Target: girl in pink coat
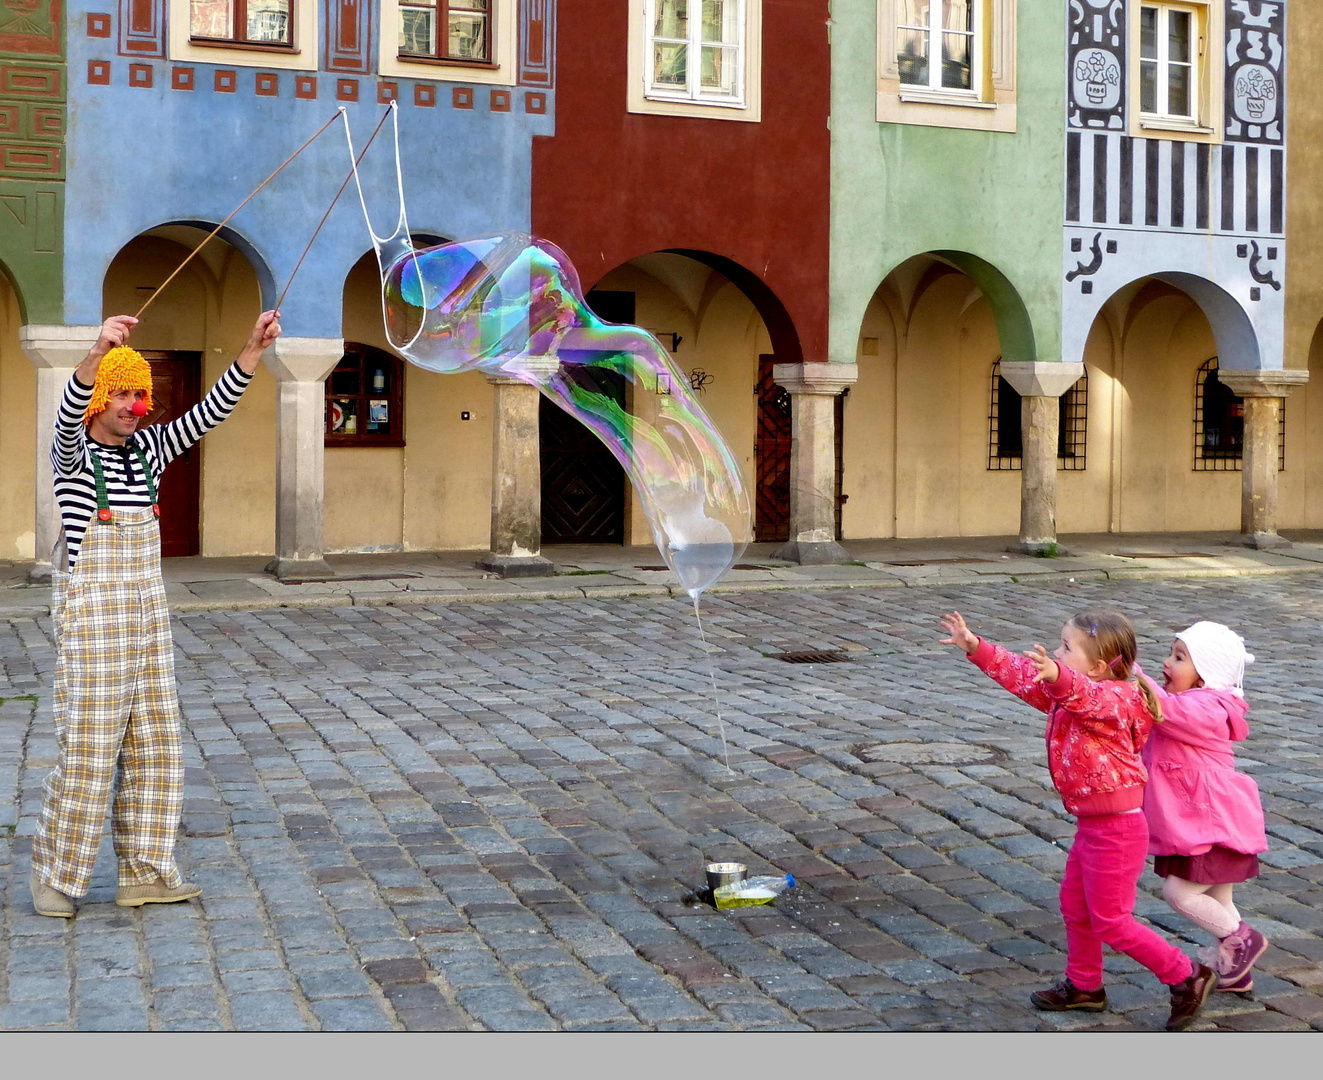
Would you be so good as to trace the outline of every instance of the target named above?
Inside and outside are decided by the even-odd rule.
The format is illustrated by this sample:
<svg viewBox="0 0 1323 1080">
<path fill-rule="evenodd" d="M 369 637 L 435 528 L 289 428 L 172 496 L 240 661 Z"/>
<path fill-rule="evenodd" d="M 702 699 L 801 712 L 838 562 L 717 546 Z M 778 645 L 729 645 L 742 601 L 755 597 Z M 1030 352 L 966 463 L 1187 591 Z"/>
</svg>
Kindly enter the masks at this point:
<svg viewBox="0 0 1323 1080">
<path fill-rule="evenodd" d="M 1161 701 L 1165 722 L 1155 725 L 1141 755 L 1150 774 L 1143 801 L 1156 873 L 1164 878 L 1163 896 L 1172 908 L 1215 936 L 1220 942 L 1201 958 L 1221 976 L 1216 990 L 1242 992 L 1253 989 L 1251 968 L 1267 947 L 1266 937 L 1243 921 L 1232 900 L 1233 884 L 1259 875 L 1258 853 L 1267 850 L 1263 811 L 1255 780 L 1236 771 L 1233 744 L 1246 738 L 1248 730 L 1242 684 L 1245 666 L 1255 658 L 1245 651 L 1243 639 L 1224 625 L 1203 620 L 1177 635 L 1163 668 L 1164 686 L 1152 684 Z"/>
</svg>

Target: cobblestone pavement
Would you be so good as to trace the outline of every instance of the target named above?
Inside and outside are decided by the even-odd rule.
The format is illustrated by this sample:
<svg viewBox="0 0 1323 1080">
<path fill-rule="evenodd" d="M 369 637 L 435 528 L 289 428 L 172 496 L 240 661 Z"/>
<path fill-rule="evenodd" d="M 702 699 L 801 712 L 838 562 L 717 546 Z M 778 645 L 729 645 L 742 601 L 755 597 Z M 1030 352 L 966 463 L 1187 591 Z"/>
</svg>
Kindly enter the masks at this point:
<svg viewBox="0 0 1323 1080">
<path fill-rule="evenodd" d="M 1323 688 L 1317 584 L 1308 576 L 1271 578 L 725 594 L 703 602 L 715 687 L 687 604 L 660 597 L 194 613 L 175 619 L 188 771 L 180 854 L 202 900 L 126 911 L 113 906 L 114 864 L 107 839 L 91 893 L 71 923 L 32 915 L 26 877 L 41 781 L 55 754 L 48 696 L 53 658 L 46 619 L 0 623 L 0 1029 L 671 1030 L 1159 1030 L 1166 1016 L 1166 992 L 1133 961 L 1108 955 L 1109 1013 L 1036 1014 L 1026 996 L 1061 972 L 1063 936 L 1055 897 L 1072 828 L 1048 782 L 1040 715 L 1013 700 L 937 639 L 936 612 L 958 606 L 976 629 L 1012 647 L 1052 639 L 1066 617 L 1090 602 L 1110 603 L 1133 615 L 1151 668 L 1166 654 L 1171 631 L 1205 616 L 1233 623 L 1260 658 L 1249 675 L 1252 733 L 1240 761 L 1262 788 L 1272 846 L 1259 879 L 1236 889 L 1239 908 L 1271 937 L 1250 997 L 1215 994 L 1197 1029 L 1323 1030 Z M 793 873 L 800 883 L 771 906 L 724 914 L 685 901 L 711 858 Z M 1165 907 L 1146 873 L 1138 911 L 1193 952 L 1206 939 Z M 842 649 L 850 662 L 792 666 L 767 654 L 800 649 Z M 724 765 L 716 702 L 721 702 L 731 772 Z"/>
</svg>

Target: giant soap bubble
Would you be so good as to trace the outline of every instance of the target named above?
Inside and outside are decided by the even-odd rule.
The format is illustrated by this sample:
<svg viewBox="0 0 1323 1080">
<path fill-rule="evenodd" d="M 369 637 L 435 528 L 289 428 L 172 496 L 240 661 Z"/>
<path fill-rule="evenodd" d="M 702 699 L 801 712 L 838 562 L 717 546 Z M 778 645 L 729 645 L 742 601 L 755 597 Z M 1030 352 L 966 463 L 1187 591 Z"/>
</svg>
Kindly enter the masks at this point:
<svg viewBox="0 0 1323 1080">
<path fill-rule="evenodd" d="M 576 271 L 566 254 L 547 241 L 516 232 L 416 249 L 409 239 L 401 189 L 399 222 L 391 237 L 373 237 L 383 279 L 383 311 L 389 342 L 411 363 L 443 374 L 469 370 L 516 378 L 531 385 L 594 432 L 623 466 L 639 497 L 659 550 L 683 587 L 693 598 L 719 579 L 752 539 L 750 504 L 733 454 L 664 348 L 647 330 L 603 321 L 586 304 Z"/>
</svg>

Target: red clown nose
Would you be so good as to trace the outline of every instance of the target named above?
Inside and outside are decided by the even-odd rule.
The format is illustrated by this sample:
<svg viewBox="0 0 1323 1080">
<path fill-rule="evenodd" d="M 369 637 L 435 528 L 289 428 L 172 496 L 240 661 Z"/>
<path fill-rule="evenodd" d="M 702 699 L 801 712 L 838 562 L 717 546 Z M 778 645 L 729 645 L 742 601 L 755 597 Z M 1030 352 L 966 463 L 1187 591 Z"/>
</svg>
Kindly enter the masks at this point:
<svg viewBox="0 0 1323 1080">
<path fill-rule="evenodd" d="M 134 416 L 139 417 L 145 416 L 148 410 L 145 402 L 141 400 L 136 400 L 133 404 L 131 410 Z"/>
</svg>

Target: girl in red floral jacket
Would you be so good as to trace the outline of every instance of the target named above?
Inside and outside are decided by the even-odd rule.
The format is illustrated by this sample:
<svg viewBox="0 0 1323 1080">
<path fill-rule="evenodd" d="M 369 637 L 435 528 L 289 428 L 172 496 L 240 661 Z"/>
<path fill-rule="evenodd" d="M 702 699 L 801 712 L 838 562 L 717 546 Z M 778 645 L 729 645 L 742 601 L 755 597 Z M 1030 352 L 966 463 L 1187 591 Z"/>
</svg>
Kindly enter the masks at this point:
<svg viewBox="0 0 1323 1080">
<path fill-rule="evenodd" d="M 941 641 L 961 647 L 975 664 L 1014 695 L 1048 714 L 1046 735 L 1050 774 L 1068 812 L 1077 817 L 1077 831 L 1068 859 L 1059 896 L 1067 934 L 1066 976 L 1052 988 L 1030 995 L 1038 1009 L 1102 1011 L 1107 1006 L 1103 975 L 1103 943 L 1138 960 L 1170 988 L 1171 1008 L 1167 1031 L 1188 1027 L 1217 983 L 1217 975 L 1203 964 L 1197 964 L 1133 916 L 1137 882 L 1145 867 L 1149 837 L 1142 806 L 1147 775 L 1139 753 L 1162 709 L 1149 686 L 1131 678 L 1137 652 L 1133 628 L 1122 614 L 1099 611 L 1080 613 L 1062 627 L 1060 647 L 1050 657 L 1042 644 L 1018 657 L 970 632 L 958 611 L 941 618 L 949 636 Z"/>
</svg>

